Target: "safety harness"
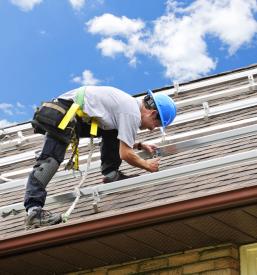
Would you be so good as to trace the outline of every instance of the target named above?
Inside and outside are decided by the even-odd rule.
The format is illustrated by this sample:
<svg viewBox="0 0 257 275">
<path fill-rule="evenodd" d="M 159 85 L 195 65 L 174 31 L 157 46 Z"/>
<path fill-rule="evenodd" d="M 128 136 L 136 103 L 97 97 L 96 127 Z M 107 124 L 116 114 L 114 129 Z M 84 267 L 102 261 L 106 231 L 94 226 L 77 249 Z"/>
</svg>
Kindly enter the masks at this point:
<svg viewBox="0 0 257 275">
<path fill-rule="evenodd" d="M 89 118 L 87 114 L 83 112 L 84 102 L 85 89 L 86 88 L 82 87 L 77 92 L 75 99 L 75 101 L 71 106 L 64 117 L 58 126 L 59 129 L 64 130 L 67 126 L 70 121 L 74 118 L 75 114 L 82 118 L 84 118 L 87 120 L 89 120 Z M 97 136 L 97 132 L 98 126 L 97 120 L 93 118 L 91 121 L 91 125 L 90 134 L 92 136 Z"/>
<path fill-rule="evenodd" d="M 74 102 L 68 110 L 58 126 L 59 129 L 64 130 L 70 122 L 75 116 L 76 115 L 88 122 L 90 122 L 91 126 L 90 131 L 90 137 L 92 138 L 96 136 L 97 136 L 98 123 L 96 119 L 94 118 L 91 119 L 84 111 L 83 113 L 84 103 L 85 89 L 86 88 L 82 87 L 78 89 Z M 71 169 L 75 170 L 79 170 L 79 149 L 78 151 L 79 138 L 75 134 L 72 139 L 70 145 L 71 143 L 72 154 L 68 162 L 64 168 L 68 170 Z"/>
</svg>

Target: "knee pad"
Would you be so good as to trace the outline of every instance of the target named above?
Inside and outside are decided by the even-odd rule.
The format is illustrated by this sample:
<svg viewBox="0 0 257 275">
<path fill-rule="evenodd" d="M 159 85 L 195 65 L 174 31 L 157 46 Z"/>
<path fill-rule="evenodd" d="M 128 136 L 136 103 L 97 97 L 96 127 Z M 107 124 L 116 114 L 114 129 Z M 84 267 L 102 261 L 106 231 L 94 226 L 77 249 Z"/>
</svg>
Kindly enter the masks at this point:
<svg viewBox="0 0 257 275">
<path fill-rule="evenodd" d="M 53 158 L 51 157 L 49 157 L 43 160 L 39 160 L 37 164 L 39 165 L 34 168 L 34 176 L 44 187 L 45 188 L 52 178 L 57 171 L 59 167 L 59 163 Z"/>
</svg>

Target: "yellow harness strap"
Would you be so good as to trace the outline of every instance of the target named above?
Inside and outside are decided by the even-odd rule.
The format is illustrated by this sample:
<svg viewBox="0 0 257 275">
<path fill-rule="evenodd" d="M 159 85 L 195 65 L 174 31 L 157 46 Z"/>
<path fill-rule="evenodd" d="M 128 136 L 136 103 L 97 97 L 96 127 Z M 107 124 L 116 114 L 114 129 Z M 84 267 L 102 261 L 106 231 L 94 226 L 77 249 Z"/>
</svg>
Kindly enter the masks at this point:
<svg viewBox="0 0 257 275">
<path fill-rule="evenodd" d="M 90 135 L 93 136 L 97 136 L 98 123 L 96 119 L 93 118 L 91 122 Z"/>
<path fill-rule="evenodd" d="M 73 103 L 67 112 L 58 126 L 58 128 L 59 128 L 63 130 L 67 127 L 68 124 L 75 115 L 79 109 L 80 108 L 79 104 Z"/>
<path fill-rule="evenodd" d="M 97 136 L 98 124 L 97 120 L 94 118 L 90 119 L 87 114 L 83 112 L 84 100 L 85 88 L 83 87 L 79 89 L 76 96 L 75 101 L 68 110 L 67 112 L 58 126 L 58 128 L 64 130 L 72 119 L 77 115 L 82 118 L 84 118 L 90 121 L 91 123 L 90 133 L 91 137 Z M 79 170 L 79 156 L 78 143 L 78 139 L 73 139 L 71 143 L 72 151 L 72 155 L 70 159 L 65 168 L 66 169 L 70 169 Z M 74 156 L 75 157 L 75 161 L 73 163 L 73 161 Z"/>
<path fill-rule="evenodd" d="M 81 87 L 78 91 L 78 93 L 75 101 L 79 101 L 77 102 L 72 104 L 68 111 L 67 112 L 58 126 L 58 128 L 63 130 L 67 127 L 68 123 L 72 120 L 75 115 L 77 115 L 80 117 L 88 117 L 88 115 L 87 114 L 83 112 L 84 98 L 85 89 L 81 90 Z M 96 119 L 94 118 L 92 118 L 91 123 L 90 135 L 95 136 L 97 136 L 98 123 Z"/>
</svg>

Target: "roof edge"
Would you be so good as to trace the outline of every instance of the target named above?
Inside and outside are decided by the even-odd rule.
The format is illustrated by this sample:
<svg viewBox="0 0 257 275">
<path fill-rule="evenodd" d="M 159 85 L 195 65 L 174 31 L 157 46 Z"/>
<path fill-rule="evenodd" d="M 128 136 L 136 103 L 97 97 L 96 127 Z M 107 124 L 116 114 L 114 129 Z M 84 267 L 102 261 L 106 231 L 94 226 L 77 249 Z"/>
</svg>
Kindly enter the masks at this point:
<svg viewBox="0 0 257 275">
<path fill-rule="evenodd" d="M 21 235 L 6 239 L 0 241 L 0 256 L 7 256 L 24 252 L 58 245 L 92 237 L 100 236 L 104 234 L 112 233 L 128 229 L 136 228 L 156 223 L 174 220 L 181 218 L 190 217 L 199 214 L 207 213 L 215 210 L 219 210 L 253 203 L 257 201 L 257 186 L 255 186 L 212 195 L 199 198 L 175 203 L 118 215 L 104 218 L 96 220 L 86 221 L 79 223 L 73 223 L 62 226 L 58 225 L 48 229 L 49 230 L 36 231 L 30 234 Z"/>
<path fill-rule="evenodd" d="M 249 70 L 257 67 L 257 63 L 253 63 L 242 67 L 214 74 L 212 74 L 204 76 L 198 78 L 183 82 L 179 83 L 179 86 L 182 86 L 195 83 L 206 80 L 212 79 L 218 77 L 224 76 L 230 74 L 237 73 Z M 174 85 L 169 85 L 159 88 L 152 88 L 152 91 L 155 92 L 159 92 L 165 90 L 174 88 Z M 146 94 L 146 90 L 142 92 L 133 94 L 133 97 L 137 97 L 142 96 Z"/>
</svg>

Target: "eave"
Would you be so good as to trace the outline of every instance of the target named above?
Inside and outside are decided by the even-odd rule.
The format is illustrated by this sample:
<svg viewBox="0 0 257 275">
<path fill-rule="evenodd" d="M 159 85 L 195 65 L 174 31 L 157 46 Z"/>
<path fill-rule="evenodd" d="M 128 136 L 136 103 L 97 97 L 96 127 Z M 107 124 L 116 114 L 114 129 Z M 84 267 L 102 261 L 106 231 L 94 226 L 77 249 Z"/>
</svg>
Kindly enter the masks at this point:
<svg viewBox="0 0 257 275">
<path fill-rule="evenodd" d="M 91 219 L 74 222 L 59 226 L 53 226 L 46 230 L 42 229 L 36 230 L 28 234 L 20 234 L 8 239 L 1 240 L 0 245 L 0 256 L 7 256 L 20 253 L 68 243 L 89 238 L 131 229 L 146 226 L 153 224 L 199 215 L 222 209 L 232 208 L 252 204 L 257 202 L 257 186 L 250 187 L 213 195 L 165 205 L 157 205 L 150 208 L 125 213 L 107 217 L 103 217 L 96 220 Z"/>
</svg>

